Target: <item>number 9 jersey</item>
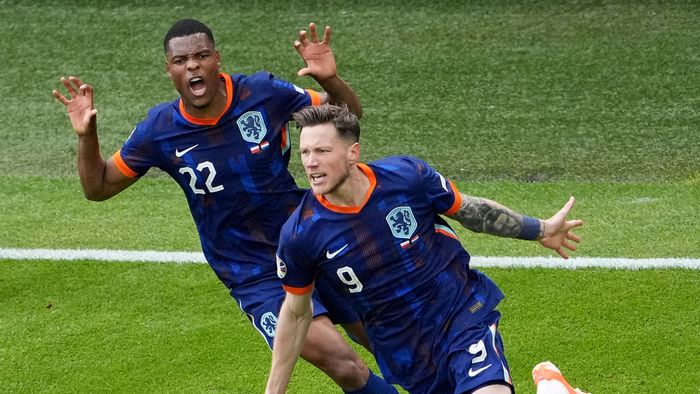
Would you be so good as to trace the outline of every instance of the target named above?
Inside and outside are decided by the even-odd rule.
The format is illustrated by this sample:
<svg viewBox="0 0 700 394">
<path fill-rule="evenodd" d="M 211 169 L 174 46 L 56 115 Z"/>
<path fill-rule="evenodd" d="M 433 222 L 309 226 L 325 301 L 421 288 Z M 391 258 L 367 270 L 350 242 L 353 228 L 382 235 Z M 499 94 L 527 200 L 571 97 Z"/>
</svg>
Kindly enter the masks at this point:
<svg viewBox="0 0 700 394">
<path fill-rule="evenodd" d="M 371 182 L 361 207 L 336 206 L 309 190 L 300 206 L 283 226 L 278 251 L 278 273 L 287 292 L 304 295 L 312 289 L 317 277 L 332 285 L 359 314 L 366 328 L 376 359 L 384 377 L 388 382 L 397 383 L 412 392 L 453 392 L 430 384 L 447 380 L 435 377 L 445 372 L 445 364 L 455 349 L 464 349 L 464 329 L 481 322 L 489 316 L 503 297 L 497 286 L 486 276 L 469 268 L 469 255 L 445 220 L 439 214 L 452 214 L 460 208 L 461 195 L 455 186 L 423 161 L 412 157 L 389 157 L 367 164 L 358 164 L 359 169 Z"/>
</svg>

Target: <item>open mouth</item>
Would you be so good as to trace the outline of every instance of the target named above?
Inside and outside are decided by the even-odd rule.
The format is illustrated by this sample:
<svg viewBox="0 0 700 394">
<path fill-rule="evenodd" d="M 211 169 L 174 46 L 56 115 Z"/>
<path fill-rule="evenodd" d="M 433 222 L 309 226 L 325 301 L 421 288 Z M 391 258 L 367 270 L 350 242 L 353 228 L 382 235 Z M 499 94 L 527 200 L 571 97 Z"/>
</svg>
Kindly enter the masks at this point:
<svg viewBox="0 0 700 394">
<path fill-rule="evenodd" d="M 309 175 L 309 178 L 312 184 L 318 184 L 322 182 L 326 177 L 326 175 L 325 174 L 315 173 Z"/>
<path fill-rule="evenodd" d="M 206 85 L 202 77 L 201 76 L 197 76 L 189 79 L 190 88 L 194 96 L 203 96 L 206 91 Z"/>
</svg>

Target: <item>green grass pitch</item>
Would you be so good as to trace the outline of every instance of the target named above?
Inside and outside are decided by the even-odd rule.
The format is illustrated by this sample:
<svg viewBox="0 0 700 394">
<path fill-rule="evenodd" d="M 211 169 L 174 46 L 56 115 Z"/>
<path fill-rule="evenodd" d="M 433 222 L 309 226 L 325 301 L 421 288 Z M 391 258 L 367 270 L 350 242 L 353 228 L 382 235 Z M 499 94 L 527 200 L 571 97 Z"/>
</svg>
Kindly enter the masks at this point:
<svg viewBox="0 0 700 394">
<path fill-rule="evenodd" d="M 200 247 L 183 196 L 171 180 L 156 171 L 107 203 L 90 203 L 83 199 L 75 171 L 76 141 L 62 107 L 50 96 L 62 75 L 77 75 L 94 85 L 103 155 L 115 152 L 151 105 L 173 99 L 176 93 L 165 75 L 161 38 L 172 22 L 185 16 L 200 19 L 212 26 L 226 71 L 250 73 L 264 68 L 303 87 L 317 88 L 312 80 L 295 76 L 301 62 L 291 45 L 297 31 L 312 22 L 334 27 L 332 42 L 341 76 L 355 88 L 363 102 L 363 155 L 366 161 L 390 154 L 413 154 L 426 159 L 467 193 L 487 197 L 534 216 L 550 216 L 573 194 L 579 199 L 572 214 L 585 220 L 578 257 L 700 257 L 697 224 L 700 205 L 700 73 L 700 3 L 693 1 L 532 0 L 419 2 L 410 0 L 294 2 L 252 0 L 231 5 L 212 1 L 58 1 L 0 0 L 0 51 L 4 58 L 0 96 L 0 248 L 86 248 L 197 251 Z M 263 391 L 271 354 L 206 265 L 0 260 L 0 392 L 62 393 L 87 392 L 250 393 Z M 517 392 L 534 393 L 529 371 L 539 360 L 552 359 L 573 383 L 595 393 L 698 393 L 700 356 L 700 273 L 696 270 L 606 270 L 486 269 L 506 293 L 501 328 Z M 531 243 L 489 238 L 458 229 L 462 241 L 473 255 L 538 256 L 546 253 Z M 338 392 L 326 376 L 303 362 L 294 373 L 290 393 Z M 299 180 L 302 171 L 295 153 L 290 166 Z M 360 353 L 375 368 L 371 355 Z"/>
</svg>

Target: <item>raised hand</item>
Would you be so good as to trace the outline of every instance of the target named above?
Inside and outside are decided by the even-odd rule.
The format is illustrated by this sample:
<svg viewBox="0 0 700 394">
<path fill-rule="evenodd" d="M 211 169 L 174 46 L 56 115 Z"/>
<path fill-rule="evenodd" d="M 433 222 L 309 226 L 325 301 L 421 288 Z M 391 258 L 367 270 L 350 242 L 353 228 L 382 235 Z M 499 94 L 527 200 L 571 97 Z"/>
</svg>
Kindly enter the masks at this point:
<svg viewBox="0 0 700 394">
<path fill-rule="evenodd" d="M 583 220 L 566 220 L 567 215 L 575 203 L 575 198 L 572 196 L 562 209 L 550 218 L 544 221 L 544 227 L 543 236 L 538 240 L 543 246 L 556 251 L 559 255 L 565 259 L 570 258 L 567 252 L 564 248 L 574 251 L 577 249 L 577 244 L 582 240 L 578 236 L 571 232 L 570 230 L 583 224 Z"/>
<path fill-rule="evenodd" d="M 294 42 L 295 48 L 306 63 L 306 67 L 298 71 L 298 76 L 310 75 L 319 82 L 336 76 L 337 70 L 334 56 L 330 47 L 331 29 L 329 25 L 325 27 L 323 39 L 320 43 L 316 31 L 316 25 L 313 23 L 309 23 L 309 33 L 310 37 L 307 38 L 307 31 L 303 30 L 299 31 L 299 39 Z"/>
<path fill-rule="evenodd" d="M 66 88 L 71 99 L 68 99 L 56 90 L 52 90 L 52 95 L 60 102 L 66 106 L 68 116 L 76 133 L 80 136 L 96 132 L 96 117 L 97 111 L 93 105 L 93 90 L 91 86 L 83 83 L 78 77 L 71 76 L 67 79 L 62 76 L 61 82 Z"/>
</svg>

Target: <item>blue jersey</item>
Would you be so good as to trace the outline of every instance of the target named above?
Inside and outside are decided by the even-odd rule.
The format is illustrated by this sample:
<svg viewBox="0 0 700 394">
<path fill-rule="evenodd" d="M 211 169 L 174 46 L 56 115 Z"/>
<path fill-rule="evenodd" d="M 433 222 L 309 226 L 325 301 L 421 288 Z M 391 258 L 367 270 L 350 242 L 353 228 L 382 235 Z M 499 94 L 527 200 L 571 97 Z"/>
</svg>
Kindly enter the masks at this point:
<svg viewBox="0 0 700 394">
<path fill-rule="evenodd" d="M 364 322 L 379 366 L 387 381 L 409 387 L 431 378 L 451 351 L 453 342 L 460 340 L 454 333 L 481 320 L 493 310 L 503 297 L 499 289 L 484 275 L 469 269 L 469 255 L 460 243 L 455 233 L 439 214 L 452 214 L 460 208 L 461 196 L 454 184 L 419 159 L 408 157 L 391 157 L 358 167 L 371 182 L 363 204 L 357 207 L 338 207 L 309 191 L 298 208 L 282 228 L 278 253 L 278 272 L 286 291 L 302 295 L 311 290 L 316 276 L 323 275 L 358 313 Z"/>
<path fill-rule="evenodd" d="M 114 160 L 121 172 L 130 177 L 142 176 L 152 167 L 160 168 L 171 176 L 183 190 L 200 236 L 202 248 L 208 262 L 224 284 L 234 292 L 236 287 L 275 277 L 275 253 L 281 226 L 299 203 L 304 192 L 298 188 L 288 170 L 290 140 L 286 126 L 293 113 L 307 106 L 320 103 L 320 96 L 315 91 L 303 90 L 266 72 L 260 72 L 250 76 L 221 74 L 220 78 L 225 82 L 228 101 L 222 115 L 213 119 L 202 119 L 193 117 L 187 113 L 181 99 L 159 105 L 150 110 L 146 119 L 138 124 L 120 151 L 113 156 Z"/>
</svg>

